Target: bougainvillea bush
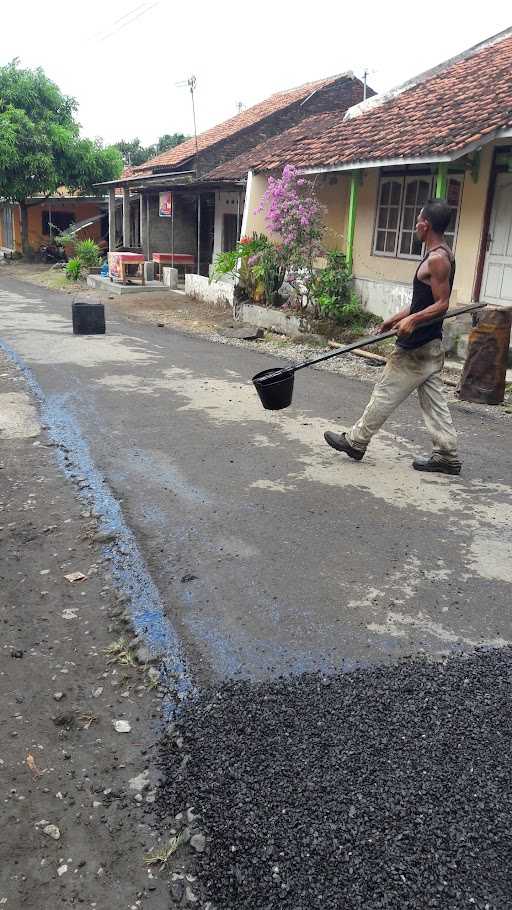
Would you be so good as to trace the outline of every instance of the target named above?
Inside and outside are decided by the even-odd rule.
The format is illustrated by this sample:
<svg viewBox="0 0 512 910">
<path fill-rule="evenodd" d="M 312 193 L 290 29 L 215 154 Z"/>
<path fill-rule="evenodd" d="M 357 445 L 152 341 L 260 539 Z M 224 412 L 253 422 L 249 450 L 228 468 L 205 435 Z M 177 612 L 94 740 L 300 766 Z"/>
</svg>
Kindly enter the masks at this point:
<svg viewBox="0 0 512 910">
<path fill-rule="evenodd" d="M 271 233 L 279 235 L 281 242 L 278 247 L 280 261 L 288 282 L 295 290 L 298 298 L 303 300 L 304 305 L 317 310 L 313 292 L 315 280 L 314 261 L 324 253 L 322 242 L 324 231 L 325 207 L 321 205 L 316 196 L 312 183 L 300 175 L 294 166 L 286 165 L 280 178 L 270 177 L 259 211 L 264 211 L 266 226 Z"/>
</svg>

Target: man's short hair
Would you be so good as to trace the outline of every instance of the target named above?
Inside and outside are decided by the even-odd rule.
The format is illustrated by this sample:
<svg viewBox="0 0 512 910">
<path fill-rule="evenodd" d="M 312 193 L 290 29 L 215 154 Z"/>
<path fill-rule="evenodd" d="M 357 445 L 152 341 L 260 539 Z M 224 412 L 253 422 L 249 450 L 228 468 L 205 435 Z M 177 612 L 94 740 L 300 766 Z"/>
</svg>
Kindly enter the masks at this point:
<svg viewBox="0 0 512 910">
<path fill-rule="evenodd" d="M 439 234 L 443 234 L 448 227 L 451 217 L 452 211 L 445 201 L 441 199 L 434 198 L 429 200 L 423 207 L 422 210 L 424 218 L 430 223 L 435 233 Z"/>
</svg>

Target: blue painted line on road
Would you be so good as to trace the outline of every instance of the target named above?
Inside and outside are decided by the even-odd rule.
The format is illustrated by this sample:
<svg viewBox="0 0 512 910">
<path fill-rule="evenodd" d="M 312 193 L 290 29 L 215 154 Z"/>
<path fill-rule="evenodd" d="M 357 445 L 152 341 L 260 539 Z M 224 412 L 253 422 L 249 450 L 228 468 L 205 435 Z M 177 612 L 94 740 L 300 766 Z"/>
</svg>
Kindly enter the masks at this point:
<svg viewBox="0 0 512 910">
<path fill-rule="evenodd" d="M 93 508 L 100 517 L 99 531 L 111 532 L 115 537 L 113 542 L 104 547 L 104 553 L 111 558 L 112 575 L 118 589 L 129 598 L 126 605 L 131 614 L 134 630 L 148 649 L 149 655 L 160 663 L 163 683 L 171 694 L 165 698 L 165 713 L 168 718 L 172 717 L 177 705 L 195 691 L 184 657 L 178 635 L 166 616 L 159 592 L 151 577 L 134 535 L 124 520 L 121 506 L 96 468 L 77 422 L 66 407 L 66 396 L 46 396 L 31 370 L 14 350 L 0 338 L 0 347 L 23 374 L 32 393 L 39 403 L 42 421 L 46 425 L 49 438 L 57 447 L 58 462 L 68 478 L 74 479 L 77 475 L 84 478 L 83 487 L 77 491 L 89 508 Z"/>
</svg>

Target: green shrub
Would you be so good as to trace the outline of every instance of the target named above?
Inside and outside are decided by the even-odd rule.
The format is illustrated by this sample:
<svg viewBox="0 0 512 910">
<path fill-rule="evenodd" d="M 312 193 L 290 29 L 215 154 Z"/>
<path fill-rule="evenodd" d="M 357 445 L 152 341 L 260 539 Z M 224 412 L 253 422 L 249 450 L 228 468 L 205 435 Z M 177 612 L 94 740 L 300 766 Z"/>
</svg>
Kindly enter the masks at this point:
<svg viewBox="0 0 512 910">
<path fill-rule="evenodd" d="M 74 250 L 74 254 L 81 262 L 84 268 L 93 268 L 99 266 L 99 258 L 100 250 L 97 244 L 92 239 L 88 238 L 80 241 L 76 241 Z"/>
<path fill-rule="evenodd" d="M 357 330 L 362 329 L 376 321 L 374 316 L 363 309 L 359 299 L 352 289 L 352 277 L 347 265 L 345 254 L 337 250 L 332 250 L 327 253 L 327 265 L 319 274 L 316 279 L 314 289 L 314 299 L 321 316 L 329 318 L 342 326 Z"/>
<path fill-rule="evenodd" d="M 67 279 L 71 281 L 78 281 L 81 276 L 82 269 L 83 265 L 82 261 L 78 257 L 74 257 L 67 262 L 65 269 L 65 274 Z"/>
<path fill-rule="evenodd" d="M 322 316 L 335 319 L 342 315 L 343 309 L 351 304 L 352 281 L 350 272 L 348 268 L 345 255 L 338 250 L 327 251 L 327 265 L 317 276 L 314 284 L 312 296 Z"/>
</svg>

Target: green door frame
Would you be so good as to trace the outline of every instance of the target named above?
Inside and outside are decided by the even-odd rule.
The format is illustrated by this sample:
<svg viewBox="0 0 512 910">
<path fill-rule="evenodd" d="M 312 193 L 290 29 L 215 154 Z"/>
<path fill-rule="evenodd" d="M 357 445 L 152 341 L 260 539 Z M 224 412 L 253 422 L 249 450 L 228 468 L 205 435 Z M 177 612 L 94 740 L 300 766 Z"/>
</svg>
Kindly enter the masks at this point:
<svg viewBox="0 0 512 910">
<path fill-rule="evenodd" d="M 440 163 L 438 166 L 436 180 L 435 192 L 436 198 L 443 199 L 447 199 L 448 175 L 448 163 Z"/>
<path fill-rule="evenodd" d="M 362 180 L 362 172 L 356 172 L 351 174 L 350 179 L 349 200 L 349 204 L 347 228 L 346 261 L 349 273 L 352 274 L 355 227 L 358 201 L 358 196 L 359 186 Z"/>
</svg>

